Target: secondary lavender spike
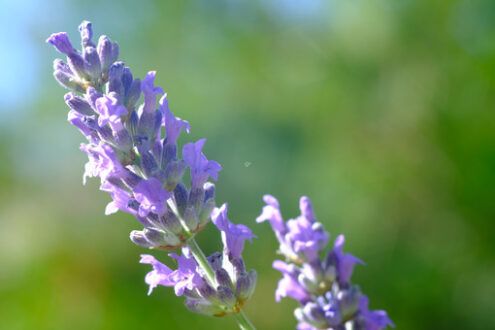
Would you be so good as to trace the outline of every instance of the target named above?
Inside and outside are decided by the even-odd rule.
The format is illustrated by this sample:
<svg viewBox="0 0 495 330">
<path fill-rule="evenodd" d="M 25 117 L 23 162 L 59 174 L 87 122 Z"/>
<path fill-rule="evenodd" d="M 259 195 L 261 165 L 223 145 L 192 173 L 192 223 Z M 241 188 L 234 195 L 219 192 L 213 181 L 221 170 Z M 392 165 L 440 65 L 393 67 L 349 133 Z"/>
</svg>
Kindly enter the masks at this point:
<svg viewBox="0 0 495 330">
<path fill-rule="evenodd" d="M 273 264 L 273 268 L 280 271 L 284 277 L 279 281 L 275 294 L 275 298 L 278 303 L 283 297 L 289 297 L 298 301 L 301 306 L 295 309 L 294 314 L 299 322 L 297 329 L 315 330 L 320 329 L 357 329 L 380 330 L 390 326 L 394 326 L 385 311 L 368 311 L 368 298 L 354 285 L 350 281 L 354 265 L 364 262 L 350 254 L 344 254 L 342 250 L 344 239 L 343 235 L 338 236 L 332 249 L 322 261 L 319 256 L 328 243 L 329 235 L 325 232 L 321 223 L 316 222 L 310 200 L 304 196 L 300 199 L 301 216 L 284 223 L 279 209 L 279 203 L 273 196 L 265 195 L 264 199 L 267 204 L 256 221 L 261 222 L 269 220 L 280 244 L 280 251 L 286 257 L 287 262 L 276 260 Z"/>
</svg>

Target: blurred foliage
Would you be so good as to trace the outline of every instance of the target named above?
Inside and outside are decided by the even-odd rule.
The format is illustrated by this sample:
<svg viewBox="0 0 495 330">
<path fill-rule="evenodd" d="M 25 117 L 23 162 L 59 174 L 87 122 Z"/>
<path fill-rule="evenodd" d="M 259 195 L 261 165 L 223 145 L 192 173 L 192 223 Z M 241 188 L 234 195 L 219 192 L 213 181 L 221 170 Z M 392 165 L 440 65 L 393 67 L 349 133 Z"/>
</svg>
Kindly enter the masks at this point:
<svg viewBox="0 0 495 330">
<path fill-rule="evenodd" d="M 120 43 L 121 57 L 137 76 L 143 77 L 148 70 L 157 70 L 157 81 L 168 93 L 173 113 L 190 121 L 193 133 L 181 137 L 181 142 L 207 137 L 206 155 L 224 165 L 217 186 L 217 203 L 229 202 L 231 220 L 248 224 L 259 237 L 245 248 L 244 258 L 248 266 L 259 270 L 258 288 L 246 312 L 259 329 L 289 329 L 295 326 L 292 301 L 274 302 L 274 291 L 280 275 L 271 268 L 277 245 L 268 225 L 255 225 L 254 220 L 261 210 L 263 193 L 272 193 L 280 199 L 286 219 L 297 215 L 298 196 L 305 194 L 313 200 L 317 216 L 334 238 L 342 232 L 347 237 L 346 249 L 366 261 L 367 266 L 357 266 L 353 280 L 370 296 L 371 308 L 387 310 L 399 329 L 495 329 L 493 298 L 495 294 L 495 106 L 495 6 L 493 1 L 364 1 L 311 0 L 235 1 L 42 1 L 31 0 L 26 2 L 2 1 L 0 12 L 4 42 L 0 43 L 4 72 L 0 92 L 0 248 L 0 329 L 201 329 L 236 328 L 232 318 L 216 319 L 189 313 L 169 288 L 158 288 L 148 298 L 144 278 L 150 266 L 138 264 L 139 254 L 148 252 L 131 244 L 127 233 L 140 227 L 132 217 L 123 213 L 106 217 L 102 213 L 110 197 L 99 191 L 96 179 L 85 187 L 80 183 L 86 157 L 77 149 L 83 138 L 66 120 L 63 91 L 51 77 L 51 61 L 57 54 L 43 42 L 51 32 L 66 31 L 77 41 L 77 26 L 84 18 L 93 21 L 96 35 L 105 33 Z M 219 233 L 211 225 L 197 237 L 208 254 L 220 248 Z M 159 259 L 169 262 L 164 253 L 154 252 Z"/>
</svg>

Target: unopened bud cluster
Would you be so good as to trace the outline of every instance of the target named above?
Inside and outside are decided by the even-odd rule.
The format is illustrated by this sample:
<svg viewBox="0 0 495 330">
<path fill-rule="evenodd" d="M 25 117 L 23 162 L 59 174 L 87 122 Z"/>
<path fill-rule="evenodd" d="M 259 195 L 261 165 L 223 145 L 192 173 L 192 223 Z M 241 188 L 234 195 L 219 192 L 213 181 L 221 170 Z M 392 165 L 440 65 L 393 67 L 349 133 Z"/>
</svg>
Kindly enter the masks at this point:
<svg viewBox="0 0 495 330">
<path fill-rule="evenodd" d="M 282 297 L 289 297 L 298 301 L 300 305 L 294 312 L 295 316 L 299 322 L 298 329 L 303 330 L 329 329 L 340 330 L 379 330 L 389 326 L 394 326 L 385 311 L 369 311 L 368 306 L 368 299 L 360 290 L 358 286 L 351 284 L 350 280 L 355 263 L 363 263 L 360 259 L 350 254 L 343 254 L 344 235 L 337 236 L 333 247 L 324 258 L 320 258 L 328 243 L 330 236 L 324 230 L 322 225 L 316 221 L 312 206 L 307 197 L 301 197 L 300 202 L 301 216 L 284 222 L 279 207 L 279 203 L 273 196 L 265 195 L 264 200 L 267 204 L 263 209 L 262 214 L 257 218 L 257 222 L 269 221 L 280 244 L 279 252 L 285 257 L 286 261 L 275 260 L 272 266 L 283 274 L 283 278 L 279 281 L 276 293 L 276 300 L 280 301 Z"/>
</svg>

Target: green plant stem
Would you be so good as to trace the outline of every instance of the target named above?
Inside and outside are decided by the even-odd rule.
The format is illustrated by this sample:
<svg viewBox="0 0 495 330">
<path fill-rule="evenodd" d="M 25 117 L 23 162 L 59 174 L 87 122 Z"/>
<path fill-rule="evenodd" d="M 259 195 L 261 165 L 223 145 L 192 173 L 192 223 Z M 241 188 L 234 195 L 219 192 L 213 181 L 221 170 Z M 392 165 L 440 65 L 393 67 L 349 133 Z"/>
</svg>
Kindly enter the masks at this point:
<svg viewBox="0 0 495 330">
<path fill-rule="evenodd" d="M 244 311 L 241 310 L 239 313 L 233 314 L 241 330 L 255 330 L 256 328 L 254 326 L 247 317 L 244 312 Z"/>
<path fill-rule="evenodd" d="M 215 288 L 217 287 L 216 279 L 215 278 L 215 274 L 208 261 L 206 257 L 197 243 L 194 238 L 194 236 L 187 239 L 187 244 L 193 256 L 199 265 L 205 272 L 207 278 L 211 285 Z"/>
</svg>

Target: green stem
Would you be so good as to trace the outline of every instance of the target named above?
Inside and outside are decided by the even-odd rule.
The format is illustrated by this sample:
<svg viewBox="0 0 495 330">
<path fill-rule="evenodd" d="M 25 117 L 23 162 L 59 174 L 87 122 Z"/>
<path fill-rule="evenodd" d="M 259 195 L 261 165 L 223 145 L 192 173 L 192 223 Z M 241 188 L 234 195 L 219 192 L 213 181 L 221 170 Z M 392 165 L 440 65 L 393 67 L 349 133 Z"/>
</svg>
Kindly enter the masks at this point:
<svg viewBox="0 0 495 330">
<path fill-rule="evenodd" d="M 199 265 L 205 272 L 207 278 L 211 285 L 215 288 L 217 287 L 216 279 L 215 278 L 215 274 L 208 261 L 206 257 L 197 243 L 194 238 L 194 236 L 187 239 L 187 245 L 195 259 Z"/>
<path fill-rule="evenodd" d="M 250 321 L 245 314 L 243 310 L 242 309 L 239 313 L 233 314 L 241 330 L 254 330 L 256 329 L 252 323 Z"/>
</svg>

